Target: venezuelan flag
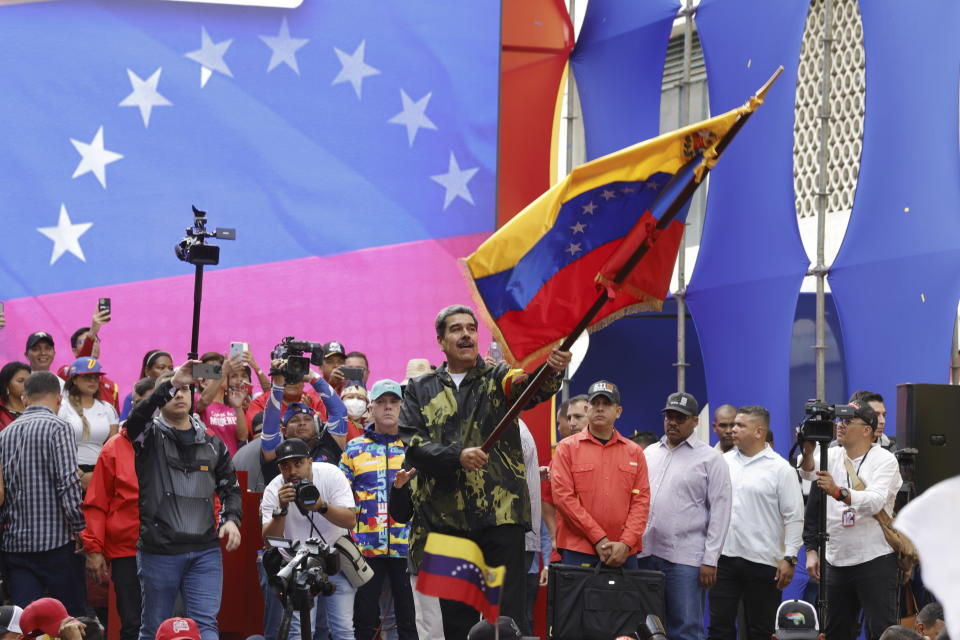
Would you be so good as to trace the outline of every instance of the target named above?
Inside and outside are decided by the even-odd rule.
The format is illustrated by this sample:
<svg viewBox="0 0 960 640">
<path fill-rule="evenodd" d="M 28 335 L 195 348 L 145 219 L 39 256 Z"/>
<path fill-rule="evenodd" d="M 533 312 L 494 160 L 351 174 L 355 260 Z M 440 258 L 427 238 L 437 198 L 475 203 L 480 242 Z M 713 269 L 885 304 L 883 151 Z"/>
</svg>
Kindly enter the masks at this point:
<svg viewBox="0 0 960 640">
<path fill-rule="evenodd" d="M 511 363 L 522 367 L 541 361 L 562 339 L 569 335 L 596 299 L 597 287 L 606 287 L 611 297 L 587 329 L 594 332 L 626 314 L 644 310 L 659 310 L 666 296 L 685 222 L 688 202 L 665 229 L 654 230 L 659 218 L 691 180 L 699 181 L 716 158 L 715 145 L 750 107 L 743 107 L 621 150 L 575 168 L 566 178 L 548 190 L 490 237 L 462 263 L 481 314 Z M 635 249 L 646 241 L 650 248 L 624 283 L 614 284 L 614 275 Z"/>
<path fill-rule="evenodd" d="M 485 619 L 498 620 L 500 594 L 505 576 L 505 567 L 489 567 L 485 564 L 482 552 L 476 544 L 468 539 L 430 532 L 427 539 L 417 581 L 416 588 L 424 594 L 462 602 L 475 608 L 482 613 Z"/>
</svg>

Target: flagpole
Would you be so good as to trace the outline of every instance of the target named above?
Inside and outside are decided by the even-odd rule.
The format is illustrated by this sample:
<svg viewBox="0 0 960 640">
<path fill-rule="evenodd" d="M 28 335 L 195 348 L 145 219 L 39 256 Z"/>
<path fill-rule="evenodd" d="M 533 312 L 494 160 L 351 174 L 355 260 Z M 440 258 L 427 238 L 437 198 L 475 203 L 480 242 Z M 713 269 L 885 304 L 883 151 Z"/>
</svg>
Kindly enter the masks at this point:
<svg viewBox="0 0 960 640">
<path fill-rule="evenodd" d="M 549 376 L 554 374 L 548 366 L 541 366 L 533 378 L 481 446 L 484 452 L 490 451 L 506 430 L 517 418 Z M 705 162 L 690 179 L 659 219 L 654 229 L 661 231 L 667 228 L 698 187 L 703 178 L 712 166 Z M 608 289 L 604 288 L 576 326 L 557 348 L 561 351 L 569 351 L 575 341 L 588 327 L 609 299 Z M 613 278 L 613 284 L 621 284 L 653 245 L 653 239 L 640 245 L 626 261 Z M 740 115 L 716 146 L 716 158 L 720 157 L 730 143 L 754 112 L 753 110 Z M 759 90 L 753 100 L 762 100 L 772 85 L 784 70 L 781 65 Z"/>
</svg>

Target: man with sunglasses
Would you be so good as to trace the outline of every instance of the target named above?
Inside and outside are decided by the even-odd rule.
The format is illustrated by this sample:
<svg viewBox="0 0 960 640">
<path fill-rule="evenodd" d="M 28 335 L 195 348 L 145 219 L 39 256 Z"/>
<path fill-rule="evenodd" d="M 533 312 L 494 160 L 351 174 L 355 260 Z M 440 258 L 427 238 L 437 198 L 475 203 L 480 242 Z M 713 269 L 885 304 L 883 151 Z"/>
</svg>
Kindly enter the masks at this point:
<svg viewBox="0 0 960 640">
<path fill-rule="evenodd" d="M 896 458 L 888 451 L 874 444 L 878 422 L 877 412 L 865 403 L 853 402 L 854 416 L 841 419 L 837 425 L 838 446 L 829 449 L 827 471 L 815 471 L 814 442 L 805 442 L 800 476 L 815 483 L 824 492 L 827 503 L 827 532 L 829 536 L 826 553 L 829 568 L 826 587 L 829 605 L 826 622 L 826 636 L 832 640 L 851 640 L 857 636 L 856 619 L 862 608 L 869 640 L 877 640 L 885 629 L 897 622 L 897 582 L 899 576 L 895 553 L 886 541 L 879 523 L 873 516 L 882 509 L 892 515 L 894 500 L 902 482 Z M 820 579 L 820 560 L 815 550 L 807 549 L 807 570 L 813 577 Z"/>
</svg>

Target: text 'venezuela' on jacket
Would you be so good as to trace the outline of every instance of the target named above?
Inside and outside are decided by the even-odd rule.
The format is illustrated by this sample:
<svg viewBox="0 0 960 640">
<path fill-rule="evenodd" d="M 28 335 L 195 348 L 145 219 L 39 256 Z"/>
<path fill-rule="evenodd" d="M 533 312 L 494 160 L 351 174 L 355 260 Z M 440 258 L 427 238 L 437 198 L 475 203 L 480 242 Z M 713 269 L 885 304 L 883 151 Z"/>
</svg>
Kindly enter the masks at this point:
<svg viewBox="0 0 960 640">
<path fill-rule="evenodd" d="M 527 489 L 519 429 L 515 422 L 489 453 L 489 462 L 479 471 L 467 471 L 460 466 L 460 453 L 464 448 L 481 446 L 534 376 L 503 363 L 491 366 L 478 357 L 476 365 L 467 372 L 458 389 L 451 378 L 445 362 L 436 370 L 413 379 L 406 386 L 399 424 L 399 433 L 406 447 L 406 464 L 419 470 L 412 482 L 412 497 L 415 514 L 411 535 L 411 556 L 418 561 L 426 532 L 433 531 L 454 534 L 507 524 L 517 524 L 530 529 L 530 497 Z M 562 382 L 562 371 L 549 377 L 533 397 L 528 408 L 552 397 L 559 389 Z"/>
<path fill-rule="evenodd" d="M 239 526 L 242 512 L 240 491 L 227 447 L 219 437 L 207 434 L 201 421 L 191 416 L 190 420 L 194 433 L 193 442 L 182 444 L 174 433 L 174 428 L 165 422 L 161 416 L 153 417 L 154 413 L 175 395 L 176 390 L 168 379 L 160 384 L 151 396 L 132 411 L 126 423 L 127 436 L 133 444 L 136 455 L 136 465 L 140 488 L 140 537 L 138 548 L 150 553 L 177 554 L 208 549 L 219 546 L 214 506 L 214 493 L 218 494 L 221 504 L 220 523 L 231 520 Z"/>
</svg>

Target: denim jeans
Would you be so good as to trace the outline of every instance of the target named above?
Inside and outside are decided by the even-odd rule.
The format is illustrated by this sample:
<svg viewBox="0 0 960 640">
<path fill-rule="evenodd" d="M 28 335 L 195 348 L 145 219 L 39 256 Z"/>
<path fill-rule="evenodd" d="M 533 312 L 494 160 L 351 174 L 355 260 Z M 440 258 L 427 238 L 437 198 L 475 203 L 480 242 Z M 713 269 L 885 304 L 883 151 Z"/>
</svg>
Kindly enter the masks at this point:
<svg viewBox="0 0 960 640">
<path fill-rule="evenodd" d="M 137 556 L 138 568 L 143 597 L 143 609 L 139 640 L 153 640 L 157 629 L 163 621 L 173 616 L 175 603 L 178 592 L 182 591 L 186 616 L 195 620 L 199 628 L 202 640 L 218 640 L 217 617 L 220 608 L 223 570 L 220 546 L 206 550 L 176 554 L 156 554 L 140 551 Z"/>
<path fill-rule="evenodd" d="M 333 640 L 354 640 L 354 622 L 353 618 L 356 589 L 352 587 L 341 572 L 330 577 L 330 581 L 337 587 L 333 595 L 326 597 L 320 596 L 317 601 L 325 608 L 328 627 Z"/>
<path fill-rule="evenodd" d="M 277 640 L 277 633 L 282 615 L 282 607 L 274 589 L 269 585 L 262 561 L 262 553 L 259 552 L 257 560 L 258 577 L 264 601 L 263 628 L 263 633 L 265 640 Z"/>
<path fill-rule="evenodd" d="M 700 568 L 671 562 L 656 556 L 647 556 L 638 560 L 638 567 L 643 570 L 655 570 L 665 573 L 665 594 L 666 616 L 665 625 L 669 640 L 703 640 L 704 606 L 704 591 L 699 584 Z"/>
<path fill-rule="evenodd" d="M 16 553 L 9 552 L 5 554 L 9 579 L 10 598 L 13 604 L 24 608 L 33 601 L 46 595 L 59 599 L 72 616 L 81 616 L 86 614 L 86 587 L 83 556 L 75 554 L 75 543 L 71 542 L 48 551 Z"/>
<path fill-rule="evenodd" d="M 595 567 L 599 559 L 597 555 L 564 549 L 560 549 L 563 564 L 578 566 L 588 566 Z M 638 569 L 638 563 L 637 556 L 635 554 L 627 557 L 622 567 L 625 569 Z"/>
</svg>

